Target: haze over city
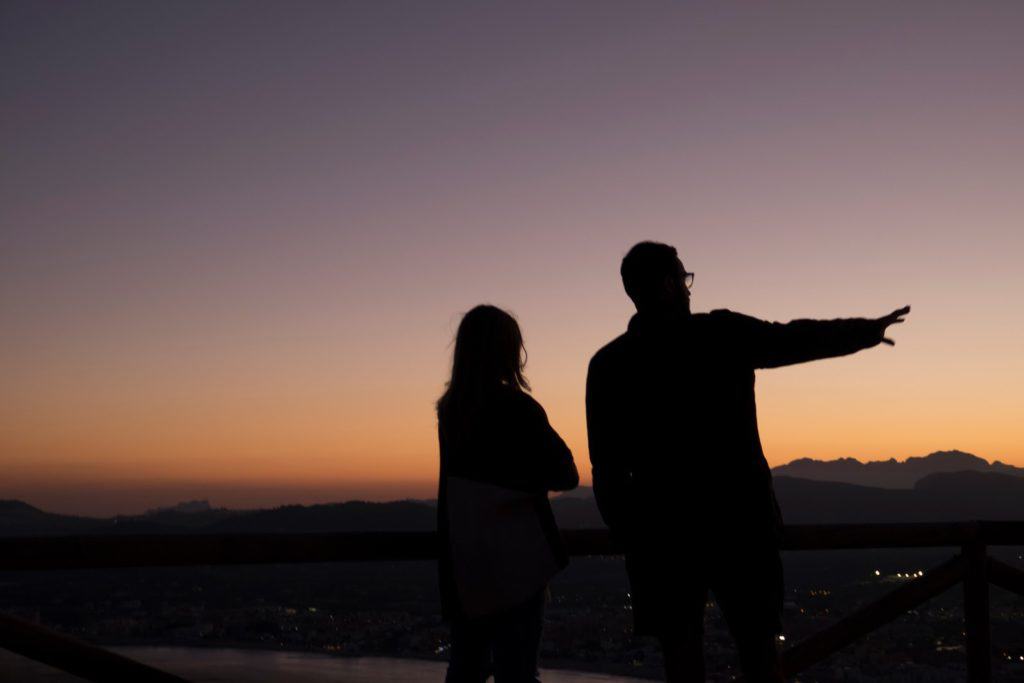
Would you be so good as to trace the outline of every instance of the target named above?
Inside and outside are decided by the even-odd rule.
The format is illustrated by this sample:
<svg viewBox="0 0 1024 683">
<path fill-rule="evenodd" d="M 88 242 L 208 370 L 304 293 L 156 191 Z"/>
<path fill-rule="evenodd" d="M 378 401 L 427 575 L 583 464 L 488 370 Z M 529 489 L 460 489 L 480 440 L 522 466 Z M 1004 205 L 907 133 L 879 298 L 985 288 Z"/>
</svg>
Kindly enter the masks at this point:
<svg viewBox="0 0 1024 683">
<path fill-rule="evenodd" d="M 909 323 L 891 330 L 896 346 L 757 375 L 761 438 L 772 466 L 798 458 L 900 459 L 953 448 L 1024 467 L 1022 253 L 1024 6 L 1019 3 L 789 4 L 766 8 L 725 2 L 655 7 L 594 3 L 542 7 L 363 3 L 300 6 L 253 2 L 241 13 L 211 2 L 169 6 L 6 3 L 0 10 L 0 225 L 0 465 L 0 495 L 61 513 L 130 513 L 199 497 L 227 507 L 435 496 L 437 471 L 435 400 L 442 391 L 459 314 L 484 301 L 510 309 L 523 325 L 533 391 L 575 455 L 584 485 L 590 482 L 583 403 L 586 364 L 595 350 L 624 329 L 632 310 L 618 277 L 619 262 L 631 244 L 645 238 L 672 243 L 695 276 L 693 310 L 727 308 L 771 320 L 882 315 L 907 303 L 914 307 Z"/>
</svg>

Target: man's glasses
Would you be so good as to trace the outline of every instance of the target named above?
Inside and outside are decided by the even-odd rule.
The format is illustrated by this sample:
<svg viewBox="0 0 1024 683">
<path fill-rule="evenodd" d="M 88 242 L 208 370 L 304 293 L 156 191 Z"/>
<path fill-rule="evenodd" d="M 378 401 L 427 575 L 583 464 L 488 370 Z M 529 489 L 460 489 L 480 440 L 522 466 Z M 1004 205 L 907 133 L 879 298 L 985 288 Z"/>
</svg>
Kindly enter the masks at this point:
<svg viewBox="0 0 1024 683">
<path fill-rule="evenodd" d="M 687 289 L 691 289 L 694 283 L 695 275 L 693 272 L 683 272 L 683 283 Z"/>
</svg>

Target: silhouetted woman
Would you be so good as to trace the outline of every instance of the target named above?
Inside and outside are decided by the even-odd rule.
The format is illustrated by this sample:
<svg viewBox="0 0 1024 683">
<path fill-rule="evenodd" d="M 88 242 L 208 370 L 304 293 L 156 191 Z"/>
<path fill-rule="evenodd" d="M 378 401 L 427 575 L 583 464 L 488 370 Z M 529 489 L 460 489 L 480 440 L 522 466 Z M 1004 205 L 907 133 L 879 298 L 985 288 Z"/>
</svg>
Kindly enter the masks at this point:
<svg viewBox="0 0 1024 683">
<path fill-rule="evenodd" d="M 451 623 L 452 640 L 447 683 L 481 683 L 493 671 L 496 683 L 536 682 L 538 654 L 548 580 L 568 563 L 547 497 L 548 490 L 569 490 L 578 486 L 578 474 L 569 449 L 549 424 L 544 410 L 527 392 L 529 387 L 523 374 L 525 351 L 519 326 L 511 315 L 495 306 L 480 305 L 465 313 L 456 336 L 451 379 L 437 404 L 440 450 L 438 510 L 440 588 L 444 615 Z"/>
</svg>

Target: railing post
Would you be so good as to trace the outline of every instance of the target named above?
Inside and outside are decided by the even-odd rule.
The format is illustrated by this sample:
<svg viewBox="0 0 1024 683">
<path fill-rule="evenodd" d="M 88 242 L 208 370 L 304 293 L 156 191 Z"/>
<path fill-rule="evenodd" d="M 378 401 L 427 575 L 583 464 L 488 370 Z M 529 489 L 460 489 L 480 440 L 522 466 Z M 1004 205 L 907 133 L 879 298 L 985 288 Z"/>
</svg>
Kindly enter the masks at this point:
<svg viewBox="0 0 1024 683">
<path fill-rule="evenodd" d="M 991 661 L 991 646 L 989 612 L 988 558 L 986 546 L 982 540 L 978 539 L 963 546 L 964 557 L 968 560 L 964 583 L 964 610 L 968 679 L 969 683 L 988 683 L 992 680 Z"/>
</svg>

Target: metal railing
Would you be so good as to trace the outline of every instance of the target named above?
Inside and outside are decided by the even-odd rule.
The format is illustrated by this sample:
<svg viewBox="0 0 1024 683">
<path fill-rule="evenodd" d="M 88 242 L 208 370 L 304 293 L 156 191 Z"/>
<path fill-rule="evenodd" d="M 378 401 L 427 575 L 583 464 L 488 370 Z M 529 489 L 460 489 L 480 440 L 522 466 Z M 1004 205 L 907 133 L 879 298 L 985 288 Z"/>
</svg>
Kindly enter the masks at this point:
<svg viewBox="0 0 1024 683">
<path fill-rule="evenodd" d="M 801 525 L 785 527 L 781 547 L 787 551 L 894 548 L 959 547 L 960 553 L 782 652 L 784 673 L 791 676 L 821 661 L 833 653 L 959 583 L 963 583 L 968 681 L 975 683 L 990 682 L 992 652 L 989 626 L 989 583 L 1024 596 L 1024 571 L 988 556 L 987 546 L 1024 545 L 1024 521 L 911 524 Z M 357 561 L 403 561 L 435 559 L 437 550 L 436 535 L 430 532 L 383 532 L 377 533 L 88 536 L 0 538 L 0 570 L 30 570 Z M 0 647 L 90 680 L 177 681 L 185 680 L 122 656 L 13 617 L 0 615 Z M 566 530 L 562 532 L 571 556 L 618 555 L 622 552 L 606 530 Z"/>
</svg>

